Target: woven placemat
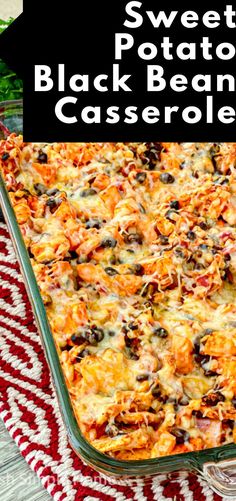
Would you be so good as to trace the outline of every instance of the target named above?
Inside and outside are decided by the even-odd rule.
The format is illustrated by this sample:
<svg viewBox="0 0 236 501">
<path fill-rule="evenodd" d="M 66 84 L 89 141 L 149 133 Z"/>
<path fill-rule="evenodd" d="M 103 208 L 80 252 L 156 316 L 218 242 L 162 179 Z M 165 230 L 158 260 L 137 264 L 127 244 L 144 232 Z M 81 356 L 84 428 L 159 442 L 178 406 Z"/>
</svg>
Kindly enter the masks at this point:
<svg viewBox="0 0 236 501">
<path fill-rule="evenodd" d="M 167 501 L 219 501 L 223 499 L 212 491 L 203 479 L 191 473 L 159 476 L 143 487 L 141 480 L 131 487 L 119 485 L 114 478 L 109 481 L 82 463 L 70 447 L 61 417 L 53 388 L 50 379 L 49 371 L 22 278 L 11 241 L 5 224 L 0 221 L 0 415 L 8 430 L 31 469 L 35 471 L 44 486 L 56 501 L 93 501 L 98 500 L 107 501 L 146 500 Z"/>
</svg>

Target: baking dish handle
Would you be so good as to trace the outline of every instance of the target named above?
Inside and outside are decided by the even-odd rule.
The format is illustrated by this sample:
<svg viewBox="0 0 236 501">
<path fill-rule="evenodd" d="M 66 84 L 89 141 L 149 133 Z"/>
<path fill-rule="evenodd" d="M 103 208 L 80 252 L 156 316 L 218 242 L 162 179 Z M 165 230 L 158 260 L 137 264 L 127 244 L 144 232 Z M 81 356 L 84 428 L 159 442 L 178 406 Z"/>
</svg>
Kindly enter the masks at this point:
<svg viewBox="0 0 236 501">
<path fill-rule="evenodd" d="M 236 459 L 226 460 L 215 463 L 216 462 L 208 462 L 203 465 L 203 475 L 205 479 L 210 485 L 216 493 L 229 499 L 236 499 Z"/>
</svg>

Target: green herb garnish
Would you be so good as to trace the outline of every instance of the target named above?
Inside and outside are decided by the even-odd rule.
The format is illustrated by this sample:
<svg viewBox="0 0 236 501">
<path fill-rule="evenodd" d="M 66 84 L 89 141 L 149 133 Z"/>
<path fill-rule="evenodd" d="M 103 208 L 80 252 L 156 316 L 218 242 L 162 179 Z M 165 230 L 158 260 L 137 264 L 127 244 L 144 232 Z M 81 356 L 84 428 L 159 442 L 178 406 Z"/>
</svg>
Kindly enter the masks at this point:
<svg viewBox="0 0 236 501">
<path fill-rule="evenodd" d="M 23 85 L 22 80 L 18 78 L 16 74 L 3 62 L 5 61 L 0 60 L 0 101 L 10 100 L 21 99 L 23 95 Z M 0 34 L 11 24 L 14 19 L 10 18 L 6 21 L 0 19 Z"/>
</svg>

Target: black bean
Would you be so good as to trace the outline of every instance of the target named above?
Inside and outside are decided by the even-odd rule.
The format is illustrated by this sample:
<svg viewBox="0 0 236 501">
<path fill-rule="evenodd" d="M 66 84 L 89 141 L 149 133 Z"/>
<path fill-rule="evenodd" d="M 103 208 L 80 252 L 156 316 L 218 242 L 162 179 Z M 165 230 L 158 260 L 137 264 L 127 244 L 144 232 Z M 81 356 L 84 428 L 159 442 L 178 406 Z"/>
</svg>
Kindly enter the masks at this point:
<svg viewBox="0 0 236 501">
<path fill-rule="evenodd" d="M 1 158 L 2 158 L 2 161 L 5 161 L 9 159 L 10 155 L 8 152 L 6 152 L 4 153 L 3 154 Z"/>
<path fill-rule="evenodd" d="M 146 381 L 144 380 L 148 380 L 149 376 L 148 374 L 141 374 L 136 376 L 136 381 L 141 382 Z"/>
<path fill-rule="evenodd" d="M 229 427 L 231 430 L 234 429 L 235 421 L 236 420 L 230 419 L 223 419 L 222 422 L 223 425 Z"/>
<path fill-rule="evenodd" d="M 230 254 L 225 254 L 224 258 L 226 262 L 227 261 L 230 261 L 231 259 L 231 258 Z"/>
<path fill-rule="evenodd" d="M 223 281 L 226 281 L 227 279 L 227 272 L 226 271 L 222 271 L 221 273 L 221 277 Z"/>
<path fill-rule="evenodd" d="M 72 260 L 75 259 L 79 258 L 78 257 L 78 255 L 76 251 L 72 250 L 73 251 L 69 251 L 70 257 Z"/>
<path fill-rule="evenodd" d="M 156 414 L 156 410 L 152 407 L 149 407 L 148 411 L 149 413 Z"/>
<path fill-rule="evenodd" d="M 154 170 L 156 166 L 156 162 L 160 160 L 160 152 L 158 152 L 153 148 L 149 150 L 145 150 L 144 152 L 140 157 L 144 165 L 150 170 Z"/>
<path fill-rule="evenodd" d="M 122 326 L 122 332 L 127 333 L 129 332 L 129 328 L 128 328 L 127 324 L 126 324 Z"/>
<path fill-rule="evenodd" d="M 144 183 L 146 179 L 147 175 L 146 172 L 138 172 L 135 177 L 136 180 L 140 183 Z"/>
<path fill-rule="evenodd" d="M 84 338 L 90 345 L 95 346 L 97 345 L 97 340 L 96 336 L 94 332 L 91 332 L 93 331 L 89 329 L 87 330 L 83 333 Z"/>
<path fill-rule="evenodd" d="M 185 162 L 182 162 L 179 166 L 179 167 L 182 171 L 184 169 L 186 165 Z"/>
<path fill-rule="evenodd" d="M 156 398 L 162 397 L 161 396 L 161 391 L 159 387 L 160 386 L 158 386 L 154 387 L 151 391 L 152 395 Z"/>
<path fill-rule="evenodd" d="M 206 244 L 200 244 L 199 247 L 201 250 L 208 250 L 209 248 L 210 247 Z"/>
<path fill-rule="evenodd" d="M 179 405 L 185 406 L 189 404 L 189 399 L 186 395 L 182 395 L 184 396 L 179 400 Z"/>
<path fill-rule="evenodd" d="M 230 284 L 233 284 L 234 283 L 234 279 L 233 275 L 229 269 L 227 268 L 224 275 L 222 277 L 223 280 L 227 280 Z"/>
<path fill-rule="evenodd" d="M 86 349 L 84 349 L 76 356 L 75 361 L 78 362 L 79 362 L 84 358 L 89 355 L 90 355 L 90 351 L 89 350 L 85 348 Z"/>
<path fill-rule="evenodd" d="M 161 234 L 160 236 L 159 234 L 160 243 L 163 245 L 167 245 L 169 242 L 169 240 L 167 236 Z"/>
<path fill-rule="evenodd" d="M 205 370 L 204 368 L 204 375 L 207 377 L 213 377 L 218 376 L 218 373 L 212 370 Z"/>
<path fill-rule="evenodd" d="M 148 142 L 147 141 L 146 146 L 149 149 L 153 149 L 158 152 L 161 152 L 163 149 L 162 143 L 158 142 Z"/>
<path fill-rule="evenodd" d="M 93 196 L 97 194 L 97 191 L 96 190 L 92 188 L 87 188 L 89 189 L 85 189 L 80 192 L 80 197 L 88 197 Z"/>
<path fill-rule="evenodd" d="M 46 259 L 42 261 L 42 264 L 49 265 L 51 265 L 52 264 L 54 260 L 53 259 L 47 260 L 49 259 Z"/>
<path fill-rule="evenodd" d="M 195 354 L 199 354 L 200 352 L 201 336 L 198 336 L 194 341 L 194 352 Z"/>
<path fill-rule="evenodd" d="M 152 149 L 158 152 L 161 152 L 163 149 L 163 147 L 161 143 L 159 142 L 147 142 L 146 145 L 147 149 Z"/>
<path fill-rule="evenodd" d="M 138 143 L 135 144 L 137 145 L 131 145 L 133 146 L 129 145 L 129 149 L 133 152 L 135 158 L 137 158 L 137 151 Z"/>
<path fill-rule="evenodd" d="M 170 209 L 165 213 L 165 217 L 172 222 L 176 223 L 174 222 L 176 222 L 175 217 L 175 216 L 177 213 L 177 212 L 171 209 Z"/>
<path fill-rule="evenodd" d="M 118 262 L 116 257 L 113 253 L 110 258 L 110 262 L 113 266 L 114 265 L 118 264 Z"/>
<path fill-rule="evenodd" d="M 137 360 L 135 361 L 139 360 L 139 356 L 135 353 L 131 351 L 130 350 L 129 358 L 133 360 Z"/>
<path fill-rule="evenodd" d="M 201 419 L 203 416 L 202 412 L 199 410 L 193 410 L 192 413 L 192 415 L 199 419 Z"/>
<path fill-rule="evenodd" d="M 88 220 L 85 224 L 85 228 L 88 229 L 92 228 L 99 229 L 101 228 L 101 221 L 97 219 L 92 219 Z"/>
<path fill-rule="evenodd" d="M 221 392 L 217 391 L 215 392 L 210 393 L 207 395 L 203 396 L 202 401 L 202 403 L 208 406 L 213 406 L 217 405 L 218 402 L 223 402 L 225 401 L 225 397 L 224 396 Z"/>
<path fill-rule="evenodd" d="M 39 183 L 35 183 L 37 184 L 34 184 L 34 188 L 36 192 L 38 195 L 42 195 L 46 193 L 47 189 L 46 188 L 43 184 Z"/>
<path fill-rule="evenodd" d="M 205 269 L 205 266 L 201 263 L 196 263 L 195 268 L 197 270 L 201 270 Z"/>
<path fill-rule="evenodd" d="M 194 241 L 196 238 L 196 234 L 192 231 L 188 231 L 187 236 L 188 239 L 192 241 Z"/>
<path fill-rule="evenodd" d="M 168 399 L 167 395 L 162 395 L 159 397 L 159 401 L 164 402 L 162 403 L 166 403 Z"/>
<path fill-rule="evenodd" d="M 96 175 L 92 177 L 88 180 L 89 185 L 91 186 L 96 179 Z"/>
<path fill-rule="evenodd" d="M 174 200 L 170 202 L 170 208 L 172 209 L 179 210 L 180 206 L 178 201 L 176 200 Z"/>
<path fill-rule="evenodd" d="M 140 275 L 139 276 L 143 275 L 144 271 L 144 269 L 142 265 L 138 263 L 135 263 L 129 266 L 129 273 L 136 275 Z"/>
<path fill-rule="evenodd" d="M 80 345 L 84 343 L 85 341 L 84 337 L 81 335 L 77 334 L 73 334 L 71 337 L 71 340 L 74 344 L 79 346 Z"/>
<path fill-rule="evenodd" d="M 128 327 L 130 330 L 137 330 L 138 328 L 138 326 L 135 322 L 131 321 L 133 322 L 129 322 Z"/>
<path fill-rule="evenodd" d="M 175 427 L 170 430 L 171 434 L 175 436 L 177 445 L 178 444 L 183 444 L 183 443 L 188 441 L 190 437 L 189 433 L 185 430 L 181 428 L 179 428 Z"/>
<path fill-rule="evenodd" d="M 93 333 L 96 337 L 97 342 L 101 342 L 104 338 L 104 333 L 102 328 L 96 327 L 92 327 L 92 331 Z"/>
<path fill-rule="evenodd" d="M 48 158 L 46 153 L 41 151 L 40 151 L 38 155 L 38 158 L 37 159 L 39 163 L 43 164 L 48 162 Z"/>
<path fill-rule="evenodd" d="M 104 269 L 106 273 L 110 276 L 114 276 L 118 274 L 119 274 L 118 271 L 111 267 L 107 267 Z"/>
<path fill-rule="evenodd" d="M 134 233 L 130 233 L 124 236 L 125 243 L 131 243 L 135 242 L 139 244 L 143 244 L 142 243 L 143 238 L 141 234 L 137 232 L 132 232 Z"/>
<path fill-rule="evenodd" d="M 148 168 L 149 164 L 148 166 L 148 159 L 145 155 L 145 152 L 141 154 L 140 157 L 141 160 L 143 165 L 143 168 L 147 168 L 146 167 Z"/>
<path fill-rule="evenodd" d="M 202 366 L 209 362 L 210 361 L 210 357 L 209 355 L 201 354 L 200 353 L 195 355 L 194 354 L 194 358 L 196 362 L 197 363 Z"/>
<path fill-rule="evenodd" d="M 155 335 L 161 338 L 166 338 L 168 337 L 168 333 L 166 329 L 162 327 L 155 327 L 153 330 L 153 335 Z"/>
<path fill-rule="evenodd" d="M 158 285 L 153 283 L 154 284 L 149 283 L 146 288 L 147 289 L 145 289 L 141 292 L 141 296 L 144 297 L 151 298 L 153 295 L 158 289 Z"/>
<path fill-rule="evenodd" d="M 232 404 L 235 409 L 236 409 L 236 397 L 233 397 L 231 401 Z"/>
<path fill-rule="evenodd" d="M 114 437 L 118 435 L 119 434 L 119 430 L 115 424 L 112 424 L 108 423 L 105 429 L 105 433 L 110 437 Z"/>
<path fill-rule="evenodd" d="M 182 249 L 180 248 L 182 247 L 176 247 L 174 250 L 175 255 L 180 258 L 184 258 L 184 253 Z"/>
<path fill-rule="evenodd" d="M 91 329 L 87 329 L 83 334 L 84 338 L 93 346 L 94 346 L 98 345 L 96 344 L 103 340 L 104 336 L 104 333 L 102 329 L 97 327 L 92 327 Z"/>
<path fill-rule="evenodd" d="M 156 164 L 156 162 L 154 158 L 152 159 L 150 154 L 148 162 L 147 166 L 148 164 L 148 169 L 151 171 L 155 170 Z"/>
<path fill-rule="evenodd" d="M 154 168 L 156 163 L 156 162 L 160 160 L 160 151 L 157 151 L 154 147 L 150 147 L 152 148 L 146 150 L 144 153 L 144 155 L 148 158 L 150 165 L 151 163 Z"/>
<path fill-rule="evenodd" d="M 124 338 L 125 343 L 126 347 L 130 348 L 132 345 L 133 341 L 134 340 L 128 337 L 130 336 L 128 336 L 126 331 Z M 126 327 L 124 327 L 123 326 L 122 331 L 125 332 Z"/>
<path fill-rule="evenodd" d="M 146 150 L 144 154 L 146 158 L 147 157 L 149 161 L 149 162 L 154 163 L 158 160 L 160 160 L 160 156 L 158 151 L 157 151 L 153 148 L 149 149 L 151 150 Z"/>
<path fill-rule="evenodd" d="M 161 390 L 158 390 L 157 386 L 156 388 L 153 388 L 151 392 L 155 399 L 156 397 L 160 402 L 164 403 L 168 400 L 168 396 L 161 393 Z"/>
<path fill-rule="evenodd" d="M 71 345 L 66 344 L 65 346 L 61 347 L 60 346 L 61 351 L 69 351 L 74 347 Z"/>
<path fill-rule="evenodd" d="M 52 198 L 49 198 L 46 203 L 46 206 L 50 207 L 50 209 L 52 209 L 56 207 L 57 207 L 58 203 L 56 199 Z"/>
<path fill-rule="evenodd" d="M 208 228 L 208 227 L 207 223 L 203 222 L 200 222 L 199 225 L 201 229 L 206 231 Z"/>
<path fill-rule="evenodd" d="M 48 157 L 46 153 L 41 150 L 40 150 L 37 158 L 37 162 L 41 164 L 45 164 L 48 163 Z"/>
<path fill-rule="evenodd" d="M 173 175 L 167 172 L 165 172 L 160 175 L 160 181 L 165 184 L 171 184 L 175 182 L 175 179 Z"/>
<path fill-rule="evenodd" d="M 112 330 L 108 330 L 108 334 L 110 337 L 114 337 L 116 334 L 116 332 Z"/>
<path fill-rule="evenodd" d="M 209 152 L 211 157 L 213 157 L 219 153 L 220 149 L 220 145 L 218 143 L 214 143 L 210 148 Z"/>
<path fill-rule="evenodd" d="M 101 245 L 102 247 L 115 248 L 117 244 L 117 240 L 111 236 L 107 237 L 106 237 L 102 240 Z"/>
<path fill-rule="evenodd" d="M 229 183 L 229 179 L 226 178 L 222 180 L 220 184 L 223 186 L 224 185 L 228 185 Z"/>
<path fill-rule="evenodd" d="M 59 193 L 60 193 L 60 190 L 56 188 L 54 188 L 47 190 L 46 193 L 50 198 L 50 196 L 54 196 Z"/>
<path fill-rule="evenodd" d="M 214 184 L 218 184 L 217 185 L 221 184 L 221 177 L 218 176 L 218 177 L 213 180 Z"/>
</svg>

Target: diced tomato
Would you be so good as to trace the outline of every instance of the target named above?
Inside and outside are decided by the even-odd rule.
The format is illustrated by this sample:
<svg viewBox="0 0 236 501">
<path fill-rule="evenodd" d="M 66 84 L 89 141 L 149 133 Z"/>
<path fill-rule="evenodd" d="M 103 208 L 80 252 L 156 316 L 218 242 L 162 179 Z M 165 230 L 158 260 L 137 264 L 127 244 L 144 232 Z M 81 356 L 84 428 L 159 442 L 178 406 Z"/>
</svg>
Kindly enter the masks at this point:
<svg viewBox="0 0 236 501">
<path fill-rule="evenodd" d="M 204 287 L 209 287 L 210 283 L 209 285 L 209 280 L 206 276 L 202 276 L 198 278 L 197 281 L 198 284 Z"/>
</svg>

